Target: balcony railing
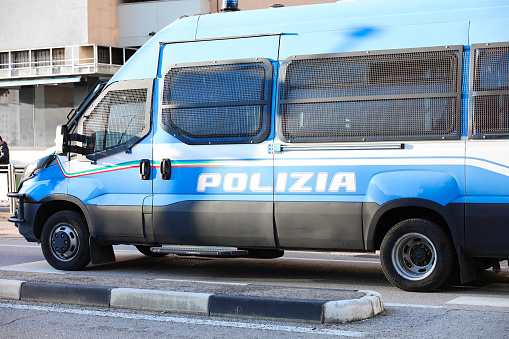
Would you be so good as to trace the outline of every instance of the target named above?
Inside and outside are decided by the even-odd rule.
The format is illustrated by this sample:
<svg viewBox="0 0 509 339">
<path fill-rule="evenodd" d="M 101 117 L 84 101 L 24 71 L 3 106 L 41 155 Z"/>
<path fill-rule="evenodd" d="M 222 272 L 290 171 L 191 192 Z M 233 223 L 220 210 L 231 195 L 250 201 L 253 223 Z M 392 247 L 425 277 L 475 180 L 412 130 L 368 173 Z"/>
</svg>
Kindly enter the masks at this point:
<svg viewBox="0 0 509 339">
<path fill-rule="evenodd" d="M 125 48 L 109 46 L 91 45 L 76 45 L 59 47 L 15 50 L 0 51 L 0 79 L 9 79 L 33 77 L 43 77 L 52 76 L 98 74 L 99 75 L 112 75 L 133 55 L 136 50 Z"/>
</svg>

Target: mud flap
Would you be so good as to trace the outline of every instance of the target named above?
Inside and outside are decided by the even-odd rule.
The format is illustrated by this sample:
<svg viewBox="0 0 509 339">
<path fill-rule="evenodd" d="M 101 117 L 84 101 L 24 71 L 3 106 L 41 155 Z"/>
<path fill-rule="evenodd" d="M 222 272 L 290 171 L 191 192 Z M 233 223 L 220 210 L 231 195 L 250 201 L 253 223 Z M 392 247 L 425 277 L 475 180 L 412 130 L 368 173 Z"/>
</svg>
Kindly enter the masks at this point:
<svg viewBox="0 0 509 339">
<path fill-rule="evenodd" d="M 98 264 L 114 263 L 116 260 L 112 245 L 106 245 L 102 246 L 98 244 L 93 237 L 90 237 L 89 239 L 90 253 L 91 263 L 95 265 Z"/>
<path fill-rule="evenodd" d="M 459 246 L 457 248 L 458 257 L 458 261 L 460 269 L 460 280 L 462 284 L 463 284 L 476 279 L 477 277 L 477 273 L 476 269 L 475 260 L 467 256 L 463 253 L 463 249 Z"/>
</svg>

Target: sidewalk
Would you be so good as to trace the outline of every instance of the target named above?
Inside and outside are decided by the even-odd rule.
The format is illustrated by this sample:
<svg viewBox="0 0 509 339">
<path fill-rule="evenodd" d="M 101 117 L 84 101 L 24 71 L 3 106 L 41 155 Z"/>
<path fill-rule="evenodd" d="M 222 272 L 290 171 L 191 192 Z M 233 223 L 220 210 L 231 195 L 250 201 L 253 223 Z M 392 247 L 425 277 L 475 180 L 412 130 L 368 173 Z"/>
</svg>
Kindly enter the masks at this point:
<svg viewBox="0 0 509 339">
<path fill-rule="evenodd" d="M 0 206 L 0 221 L 6 221 L 10 216 L 9 210 L 9 206 Z"/>
<path fill-rule="evenodd" d="M 201 284 L 197 282 L 173 282 L 123 278 L 121 282 L 115 277 L 83 277 L 55 274 L 23 274 L 17 277 L 15 272 L 3 271 L 2 276 L 6 279 L 0 279 L 0 298 L 28 301 L 75 304 L 108 308 L 119 308 L 201 315 L 267 319 L 272 320 L 285 320 L 312 323 L 347 323 L 372 318 L 384 310 L 382 299 L 379 293 L 371 291 L 335 290 L 244 284 L 230 285 Z M 69 281 L 77 283 L 70 285 Z"/>
<path fill-rule="evenodd" d="M 9 212 L 9 207 L 7 206 L 0 206 L 0 238 L 5 238 L 22 237 L 19 233 L 14 223 L 8 222 L 7 219 L 11 216 Z"/>
<path fill-rule="evenodd" d="M 0 212 L 0 238 L 17 238 L 22 237 L 19 233 L 17 228 L 14 223 L 10 222 L 7 221 L 8 215 L 8 213 L 4 214 Z"/>
</svg>

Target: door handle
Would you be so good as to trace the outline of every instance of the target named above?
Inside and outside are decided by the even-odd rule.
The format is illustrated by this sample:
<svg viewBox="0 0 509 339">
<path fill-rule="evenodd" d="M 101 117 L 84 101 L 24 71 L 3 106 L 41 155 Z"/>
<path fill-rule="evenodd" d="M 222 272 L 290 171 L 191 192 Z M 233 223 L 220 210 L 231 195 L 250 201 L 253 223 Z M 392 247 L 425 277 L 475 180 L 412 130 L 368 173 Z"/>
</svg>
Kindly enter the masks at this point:
<svg viewBox="0 0 509 339">
<path fill-rule="evenodd" d="M 161 160 L 160 167 L 161 179 L 164 180 L 169 180 L 171 177 L 171 160 L 166 158 Z"/>
<path fill-rule="evenodd" d="M 150 169 L 151 171 L 150 160 L 148 159 L 141 159 L 140 164 L 140 176 L 141 180 L 149 180 L 150 178 Z"/>
</svg>

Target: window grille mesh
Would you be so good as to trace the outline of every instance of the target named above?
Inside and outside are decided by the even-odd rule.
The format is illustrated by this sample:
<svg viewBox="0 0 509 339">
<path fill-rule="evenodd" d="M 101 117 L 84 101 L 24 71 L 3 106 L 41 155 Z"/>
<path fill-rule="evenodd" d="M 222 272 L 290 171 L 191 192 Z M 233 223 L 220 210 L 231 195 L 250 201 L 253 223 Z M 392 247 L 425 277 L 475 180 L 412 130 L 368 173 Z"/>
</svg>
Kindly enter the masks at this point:
<svg viewBox="0 0 509 339">
<path fill-rule="evenodd" d="M 456 98 L 433 98 L 428 100 L 413 99 L 342 102 L 335 102 L 300 104 L 288 104 L 284 106 L 282 114 L 284 118 L 283 124 L 284 128 L 283 133 L 288 140 L 309 141 L 317 141 L 360 139 L 368 138 L 373 139 L 381 139 L 389 136 L 398 137 L 408 137 L 421 138 L 454 134 L 456 123 L 455 115 L 450 113 L 455 111 Z"/>
<path fill-rule="evenodd" d="M 186 143 L 193 144 L 226 143 L 244 143 L 261 141 L 268 132 L 268 117 L 270 113 L 271 87 L 271 76 L 272 68 L 269 62 L 244 62 L 239 63 L 212 65 L 196 65 L 171 68 L 165 76 L 164 81 L 162 124 L 167 128 L 168 132 Z"/>
<path fill-rule="evenodd" d="M 486 136 L 509 135 L 509 94 L 507 95 L 489 95 L 475 96 L 473 97 L 474 117 L 473 121 L 475 128 L 475 136 Z"/>
<path fill-rule="evenodd" d="M 286 141 L 303 142 L 344 141 L 354 139 L 376 140 L 406 137 L 411 138 L 457 137 L 457 87 L 459 68 L 459 51 L 449 50 L 445 51 L 430 51 L 358 56 L 336 56 L 325 58 L 291 60 L 286 67 L 281 94 L 281 113 L 280 128 Z"/>
<path fill-rule="evenodd" d="M 267 114 L 266 107 L 259 105 L 251 105 L 249 106 L 228 106 L 172 109 L 163 109 L 163 115 L 167 117 L 171 124 L 172 129 L 180 133 L 187 142 L 191 143 L 197 139 L 204 139 L 208 142 L 213 143 L 226 142 L 230 143 L 241 142 L 247 140 L 254 140 L 259 134 L 265 130 L 264 122 L 264 118 Z"/>
<path fill-rule="evenodd" d="M 478 48 L 474 50 L 474 65 L 472 105 L 473 112 L 472 117 L 472 129 L 471 136 L 475 138 L 498 137 L 504 137 L 509 136 L 509 46 L 496 47 Z"/>
<path fill-rule="evenodd" d="M 106 95 L 93 110 L 83 123 L 83 134 L 86 138 L 86 147 L 88 153 L 93 153 L 117 146 L 139 138 L 146 128 L 147 88 L 143 89 L 131 89 L 110 91 Z"/>
</svg>

